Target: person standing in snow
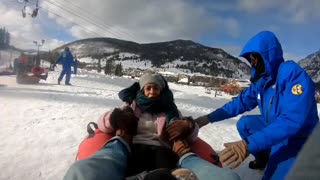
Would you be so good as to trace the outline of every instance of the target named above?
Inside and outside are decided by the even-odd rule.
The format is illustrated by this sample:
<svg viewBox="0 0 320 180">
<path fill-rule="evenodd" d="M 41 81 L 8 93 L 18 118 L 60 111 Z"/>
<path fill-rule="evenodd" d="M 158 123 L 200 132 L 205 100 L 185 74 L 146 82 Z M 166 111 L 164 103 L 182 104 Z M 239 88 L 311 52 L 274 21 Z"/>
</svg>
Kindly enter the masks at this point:
<svg viewBox="0 0 320 180">
<path fill-rule="evenodd" d="M 247 89 L 243 90 L 238 97 L 207 115 L 199 117 L 195 120 L 199 127 L 233 117 L 256 108 L 258 105 L 261 115 L 245 115 L 240 118 L 237 124 L 237 128 L 242 140 L 234 142 L 224 143 L 225 147 L 219 155 L 220 159 L 224 165 L 233 168 L 237 167 L 252 153 L 256 160 L 249 162 L 249 167 L 253 169 L 266 169 L 264 173 L 263 179 L 284 179 L 295 160 L 298 153 L 317 124 L 319 120 L 315 98 L 315 89 L 313 81 L 305 71 L 295 62 L 291 60 L 284 62 L 282 48 L 276 36 L 271 31 L 262 31 L 250 39 L 244 47 L 240 55 L 246 59 L 251 65 L 251 84 Z"/>
<path fill-rule="evenodd" d="M 71 77 L 71 66 L 74 66 L 74 60 L 72 53 L 70 51 L 69 47 L 65 47 L 64 51 L 61 54 L 57 60 L 55 61 L 54 66 L 55 67 L 57 63 L 62 63 L 63 70 L 62 70 L 58 79 L 58 83 L 59 85 L 65 75 L 66 75 L 65 84 L 66 85 L 71 85 L 70 81 Z"/>
<path fill-rule="evenodd" d="M 14 60 L 13 68 L 13 72 L 16 74 L 17 73 L 17 69 L 19 64 L 19 60 L 20 59 L 16 58 Z"/>
<path fill-rule="evenodd" d="M 77 74 L 78 62 L 77 56 L 76 58 L 75 56 L 74 63 L 74 72 L 72 73 Z"/>
</svg>

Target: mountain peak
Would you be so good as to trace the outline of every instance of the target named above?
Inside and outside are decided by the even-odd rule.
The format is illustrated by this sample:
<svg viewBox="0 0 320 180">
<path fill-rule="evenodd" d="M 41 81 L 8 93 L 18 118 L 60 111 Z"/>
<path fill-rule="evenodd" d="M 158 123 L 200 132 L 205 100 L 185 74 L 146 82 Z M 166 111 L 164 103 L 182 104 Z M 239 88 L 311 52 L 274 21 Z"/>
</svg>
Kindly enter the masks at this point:
<svg viewBox="0 0 320 180">
<path fill-rule="evenodd" d="M 298 64 L 307 71 L 307 72 L 313 80 L 315 82 L 320 82 L 320 50 L 309 55 L 305 58 L 299 61 Z"/>
<path fill-rule="evenodd" d="M 141 44 L 133 42 L 110 38 L 90 38 L 75 41 L 67 44 L 73 53 L 77 55 L 78 58 L 90 57 L 94 59 L 101 58 L 99 59 L 118 60 L 126 60 L 145 61 L 150 61 L 152 65 L 156 67 L 169 66 L 168 64 L 176 61 L 180 62 L 179 68 L 214 76 L 229 77 L 234 77 L 241 78 L 242 76 L 246 76 L 250 74 L 250 68 L 247 64 L 218 48 L 207 47 L 205 46 L 190 40 L 179 39 L 171 41 L 150 43 Z M 64 47 L 60 47 L 55 50 L 62 50 Z M 130 56 L 126 55 L 123 54 L 130 54 Z"/>
</svg>

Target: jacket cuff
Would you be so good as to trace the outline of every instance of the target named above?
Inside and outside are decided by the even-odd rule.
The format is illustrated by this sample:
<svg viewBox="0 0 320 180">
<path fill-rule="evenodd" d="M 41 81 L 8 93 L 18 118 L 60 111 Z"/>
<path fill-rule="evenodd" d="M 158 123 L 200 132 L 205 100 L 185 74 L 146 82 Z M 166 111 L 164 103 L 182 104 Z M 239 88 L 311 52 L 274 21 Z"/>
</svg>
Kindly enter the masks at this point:
<svg viewBox="0 0 320 180">
<path fill-rule="evenodd" d="M 209 114 L 208 113 L 208 118 L 210 123 L 217 122 L 228 118 L 229 116 L 229 114 L 224 110 L 220 108 L 216 110 Z"/>
</svg>

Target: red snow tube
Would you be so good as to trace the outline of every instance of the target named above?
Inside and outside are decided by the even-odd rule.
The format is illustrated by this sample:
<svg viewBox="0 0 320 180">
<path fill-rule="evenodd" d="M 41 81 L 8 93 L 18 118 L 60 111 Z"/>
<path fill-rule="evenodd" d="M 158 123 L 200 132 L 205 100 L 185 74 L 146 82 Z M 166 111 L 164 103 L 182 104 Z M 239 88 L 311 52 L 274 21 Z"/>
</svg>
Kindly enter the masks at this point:
<svg viewBox="0 0 320 180">
<path fill-rule="evenodd" d="M 44 68 L 42 68 L 38 66 L 37 67 L 33 67 L 31 71 L 35 76 L 40 76 L 43 72 L 44 74 Z"/>
<path fill-rule="evenodd" d="M 77 157 L 76 155 L 76 160 L 80 160 L 88 157 L 103 147 L 106 142 L 113 137 L 113 135 L 105 133 L 98 129 L 97 123 L 91 122 L 87 125 L 87 130 L 88 134 L 85 138 L 80 144 L 78 150 Z M 94 126 L 95 130 L 92 129 L 91 125 Z"/>
<path fill-rule="evenodd" d="M 107 141 L 113 137 L 113 136 L 114 135 L 105 133 L 99 130 L 97 124 L 93 122 L 90 122 L 87 126 L 88 135 L 85 138 L 80 144 L 78 150 L 77 156 L 76 157 L 76 161 L 84 159 L 88 157 L 97 151 L 105 145 Z M 197 155 L 203 159 L 220 167 L 222 167 L 217 155 L 213 148 L 208 144 L 200 138 L 197 138 L 197 139 L 191 146 L 192 151 L 197 154 Z M 91 124 L 95 129 L 94 131 L 91 126 Z"/>
<path fill-rule="evenodd" d="M 222 167 L 222 165 L 220 161 L 219 160 L 218 154 L 215 151 L 211 146 L 200 138 L 198 137 L 196 141 L 191 144 L 191 148 L 193 152 L 203 159 L 216 165 L 220 167 Z"/>
</svg>

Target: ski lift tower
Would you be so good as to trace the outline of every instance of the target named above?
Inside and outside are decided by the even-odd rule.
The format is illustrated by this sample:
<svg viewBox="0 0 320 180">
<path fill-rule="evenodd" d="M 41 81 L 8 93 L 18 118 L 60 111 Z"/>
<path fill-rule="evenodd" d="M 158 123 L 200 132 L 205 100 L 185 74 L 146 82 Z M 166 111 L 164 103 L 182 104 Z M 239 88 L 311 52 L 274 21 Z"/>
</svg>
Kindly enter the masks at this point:
<svg viewBox="0 0 320 180">
<path fill-rule="evenodd" d="M 42 38 L 41 42 L 35 41 L 32 42 L 37 46 L 37 54 L 36 65 L 35 63 L 36 66 L 40 66 L 40 54 L 39 50 L 42 45 L 43 47 L 43 45 L 45 42 L 44 38 L 43 40 Z"/>
</svg>

